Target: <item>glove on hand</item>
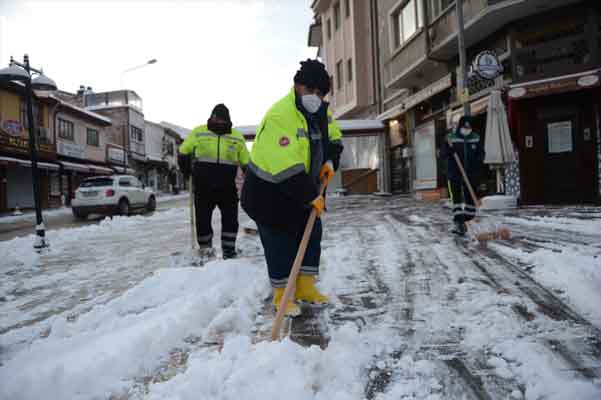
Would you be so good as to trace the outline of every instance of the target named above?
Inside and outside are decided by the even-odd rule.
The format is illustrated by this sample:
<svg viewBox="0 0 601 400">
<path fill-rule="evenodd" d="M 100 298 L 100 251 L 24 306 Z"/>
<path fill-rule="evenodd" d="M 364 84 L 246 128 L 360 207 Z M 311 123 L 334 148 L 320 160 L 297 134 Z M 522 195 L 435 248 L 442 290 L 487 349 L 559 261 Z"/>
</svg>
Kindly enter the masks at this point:
<svg viewBox="0 0 601 400">
<path fill-rule="evenodd" d="M 311 202 L 312 207 L 315 209 L 318 219 L 321 215 L 325 207 L 325 201 L 324 197 L 320 195 Z"/>
<path fill-rule="evenodd" d="M 325 182 L 326 185 L 330 183 L 330 182 L 333 178 L 335 174 L 332 161 L 328 160 L 321 168 L 319 176 L 321 182 Z"/>
</svg>

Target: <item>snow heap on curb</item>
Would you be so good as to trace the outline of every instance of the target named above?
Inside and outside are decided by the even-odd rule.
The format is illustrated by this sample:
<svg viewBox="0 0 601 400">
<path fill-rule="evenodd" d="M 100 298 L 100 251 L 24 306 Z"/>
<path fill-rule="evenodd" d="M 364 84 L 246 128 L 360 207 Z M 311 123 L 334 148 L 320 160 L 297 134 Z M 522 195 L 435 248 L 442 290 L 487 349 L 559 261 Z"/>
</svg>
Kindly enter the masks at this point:
<svg viewBox="0 0 601 400">
<path fill-rule="evenodd" d="M 248 334 L 253 326 L 253 316 L 261 303 L 256 301 L 267 290 L 263 272 L 259 267 L 240 262 L 231 261 L 209 264 L 204 268 L 163 269 L 105 305 L 98 305 L 72 323 L 62 315 L 53 317 L 48 338 L 40 338 L 0 366 L 0 398 L 13 399 L 75 399 L 108 398 L 111 394 L 122 393 L 132 386 L 132 379 L 151 375 L 168 358 L 169 352 L 185 344 L 184 339 L 194 337 L 208 342 L 224 334 Z"/>
</svg>

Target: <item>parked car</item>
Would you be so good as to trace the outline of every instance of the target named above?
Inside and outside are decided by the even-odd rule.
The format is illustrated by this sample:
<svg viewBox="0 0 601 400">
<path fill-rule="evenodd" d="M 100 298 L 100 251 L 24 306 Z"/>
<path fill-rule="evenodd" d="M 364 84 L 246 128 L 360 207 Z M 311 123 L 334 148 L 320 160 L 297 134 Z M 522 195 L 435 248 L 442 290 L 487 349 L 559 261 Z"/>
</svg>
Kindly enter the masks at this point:
<svg viewBox="0 0 601 400">
<path fill-rule="evenodd" d="M 156 210 L 156 198 L 154 193 L 149 189 L 145 189 L 141 182 L 135 177 L 130 175 L 116 175 L 112 176 L 98 176 L 83 180 L 76 192 L 71 204 L 73 215 L 78 219 L 84 219 L 90 214 L 113 214 L 128 215 L 134 210 L 143 210 L 150 212 Z"/>
</svg>

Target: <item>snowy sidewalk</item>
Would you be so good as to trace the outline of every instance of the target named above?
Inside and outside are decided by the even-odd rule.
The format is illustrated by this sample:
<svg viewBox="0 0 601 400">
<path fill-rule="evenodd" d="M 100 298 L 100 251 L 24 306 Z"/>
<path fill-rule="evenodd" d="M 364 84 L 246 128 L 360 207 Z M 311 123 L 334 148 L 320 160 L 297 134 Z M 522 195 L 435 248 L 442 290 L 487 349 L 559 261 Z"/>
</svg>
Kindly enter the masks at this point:
<svg viewBox="0 0 601 400">
<path fill-rule="evenodd" d="M 95 225 L 52 232 L 50 253 L 40 256 L 30 251 L 30 237 L 0 243 L 0 378 L 0 398 L 23 399 L 188 399 L 381 399 L 601 399 L 601 212 L 597 209 L 536 208 L 508 212 L 507 221 L 515 236 L 509 242 L 498 242 L 485 249 L 449 236 L 448 209 L 407 199 L 353 196 L 331 199 L 326 219 L 320 287 L 332 297 L 332 307 L 323 312 L 327 325 L 314 335 L 326 334 L 327 348 L 304 347 L 288 339 L 276 344 L 264 341 L 273 317 L 268 297 L 269 287 L 258 236 L 240 234 L 239 245 L 243 251 L 241 259 L 212 262 L 202 268 L 191 268 L 186 261 L 190 237 L 187 208 L 174 209 L 146 217 L 114 218 Z M 304 327 L 292 324 L 292 337 L 302 343 L 312 342 L 296 335 Z"/>
<path fill-rule="evenodd" d="M 27 212 L 15 215 L 5 214 L 0 215 L 0 224 L 8 224 L 26 221 L 35 221 L 35 211 L 27 211 Z M 44 217 L 51 217 L 71 215 L 72 212 L 70 207 L 59 207 L 61 208 L 43 210 Z M 177 195 L 168 194 L 166 195 L 157 195 L 157 203 L 161 203 L 185 199 L 189 196 L 188 192 L 182 192 Z"/>
</svg>

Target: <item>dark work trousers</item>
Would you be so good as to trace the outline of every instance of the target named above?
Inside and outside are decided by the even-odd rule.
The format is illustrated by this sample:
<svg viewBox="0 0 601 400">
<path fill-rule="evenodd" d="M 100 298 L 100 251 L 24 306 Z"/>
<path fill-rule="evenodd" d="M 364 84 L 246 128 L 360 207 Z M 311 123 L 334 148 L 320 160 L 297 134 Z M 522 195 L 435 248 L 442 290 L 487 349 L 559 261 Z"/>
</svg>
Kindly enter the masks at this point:
<svg viewBox="0 0 601 400">
<path fill-rule="evenodd" d="M 197 239 L 200 249 L 212 247 L 213 232 L 211 224 L 214 208 L 218 207 L 221 213 L 222 230 L 221 237 L 222 250 L 235 250 L 235 244 L 239 226 L 238 221 L 238 198 L 235 187 L 224 189 L 211 188 L 213 189 L 195 188 L 195 210 Z"/>
<path fill-rule="evenodd" d="M 456 222 L 466 222 L 472 220 L 476 215 L 476 208 L 467 186 L 462 180 L 448 180 L 449 191 L 453 206 L 452 210 L 453 214 L 453 220 Z M 470 178 L 470 182 L 473 184 L 474 180 Z"/>
<path fill-rule="evenodd" d="M 270 280 L 273 288 L 281 288 L 287 285 L 289 275 L 299 247 L 302 239 L 303 230 L 296 235 L 267 226 L 258 224 L 258 228 L 265 255 Z M 319 217 L 316 221 L 301 265 L 300 274 L 307 275 L 318 275 L 321 251 L 322 225 Z"/>
</svg>

